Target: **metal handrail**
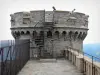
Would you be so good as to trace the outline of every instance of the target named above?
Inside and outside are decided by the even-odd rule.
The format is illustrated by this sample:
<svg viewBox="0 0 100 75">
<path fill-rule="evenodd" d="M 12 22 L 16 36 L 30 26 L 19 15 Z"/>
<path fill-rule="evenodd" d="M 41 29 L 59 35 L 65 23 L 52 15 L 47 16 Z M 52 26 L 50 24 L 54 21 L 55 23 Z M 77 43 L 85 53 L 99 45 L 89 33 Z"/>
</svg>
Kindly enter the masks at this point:
<svg viewBox="0 0 100 75">
<path fill-rule="evenodd" d="M 95 66 L 94 61 L 96 59 L 98 59 L 100 63 L 100 58 L 97 57 L 92 55 L 93 54 L 91 54 L 84 52 L 83 52 L 78 49 L 73 48 L 68 46 L 67 47 L 66 45 L 67 51 L 69 47 L 71 51 L 72 49 L 74 52 L 74 50 L 78 52 L 78 57 L 79 55 L 79 53 L 83 55 L 83 67 L 85 70 L 83 70 L 84 75 L 86 71 L 86 65 L 87 64 L 84 64 L 86 61 L 84 57 L 86 55 L 90 56 L 91 58 L 92 70 L 92 75 L 97 75 L 95 73 L 95 69 L 94 71 L 95 67 L 94 64 Z M 85 67 L 84 68 L 84 66 L 85 66 Z"/>
<path fill-rule="evenodd" d="M 1 67 L 0 75 L 16 75 L 21 69 L 24 65 L 29 59 L 30 55 L 29 54 L 30 44 L 30 40 L 23 40 L 25 41 L 21 40 L 17 40 L 15 43 L 9 46 L 1 47 L 0 50 L 1 54 L 0 52 L 1 61 L 0 59 L 1 65 L 1 66 L 0 69 Z"/>
<path fill-rule="evenodd" d="M 66 46 L 66 47 L 76 51 L 79 53 L 84 54 L 88 54 L 86 55 L 93 56 L 95 58 L 100 59 L 100 58 L 97 57 L 92 55 L 93 54 L 91 54 L 84 52 L 83 52 L 78 49 L 73 48 L 68 46 Z"/>
</svg>

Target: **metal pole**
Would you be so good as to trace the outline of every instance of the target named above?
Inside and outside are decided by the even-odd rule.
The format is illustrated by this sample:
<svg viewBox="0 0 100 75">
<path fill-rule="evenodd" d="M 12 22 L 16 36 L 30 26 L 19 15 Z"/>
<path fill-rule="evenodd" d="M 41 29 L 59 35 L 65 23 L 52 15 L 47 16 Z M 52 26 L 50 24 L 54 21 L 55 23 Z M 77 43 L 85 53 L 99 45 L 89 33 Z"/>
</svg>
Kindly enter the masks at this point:
<svg viewBox="0 0 100 75">
<path fill-rule="evenodd" d="M 42 53 L 43 51 L 43 56 L 44 56 L 45 44 L 45 27 L 44 29 L 45 26 L 43 24 L 43 49 Z M 44 22 L 45 22 L 45 9 L 44 11 Z M 44 24 L 45 24 L 45 23 L 44 23 Z"/>
<path fill-rule="evenodd" d="M 83 54 L 83 75 L 85 71 L 84 72 L 85 68 L 85 66 L 84 63 L 85 65 L 84 58 L 84 51 Z"/>
<path fill-rule="evenodd" d="M 4 70 L 3 72 L 4 68 L 3 57 L 3 48 L 1 48 L 1 75 L 3 75 L 3 74 Z"/>
<path fill-rule="evenodd" d="M 92 75 L 93 75 L 94 71 L 93 73 L 93 55 L 92 57 Z"/>
<path fill-rule="evenodd" d="M 12 64 L 12 56 L 11 51 L 12 53 L 11 49 L 11 45 L 9 48 L 10 52 L 10 75 L 11 75 L 11 71 L 12 67 L 11 68 Z"/>
</svg>

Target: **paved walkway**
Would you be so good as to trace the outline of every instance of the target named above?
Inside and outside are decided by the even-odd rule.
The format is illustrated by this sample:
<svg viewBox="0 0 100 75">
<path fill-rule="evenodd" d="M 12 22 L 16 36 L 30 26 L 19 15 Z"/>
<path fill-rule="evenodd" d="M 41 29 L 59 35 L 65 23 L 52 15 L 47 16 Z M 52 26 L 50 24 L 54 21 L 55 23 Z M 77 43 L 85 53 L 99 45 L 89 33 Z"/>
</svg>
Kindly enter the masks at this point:
<svg viewBox="0 0 100 75">
<path fill-rule="evenodd" d="M 69 61 L 62 59 L 57 60 L 53 59 L 49 60 L 49 59 L 45 60 L 32 60 L 28 61 L 28 62 L 24 67 L 19 73 L 18 75 L 82 75 L 84 74 L 80 73 L 79 72 L 74 65 L 72 65 Z"/>
</svg>

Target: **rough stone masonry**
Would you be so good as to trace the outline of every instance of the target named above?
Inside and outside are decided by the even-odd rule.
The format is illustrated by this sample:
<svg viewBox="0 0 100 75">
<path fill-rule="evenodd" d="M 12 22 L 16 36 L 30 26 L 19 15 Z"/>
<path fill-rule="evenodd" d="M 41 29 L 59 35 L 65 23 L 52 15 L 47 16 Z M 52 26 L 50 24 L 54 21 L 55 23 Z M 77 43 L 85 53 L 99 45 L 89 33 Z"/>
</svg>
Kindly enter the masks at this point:
<svg viewBox="0 0 100 75">
<path fill-rule="evenodd" d="M 33 10 L 35 11 L 25 12 L 17 12 L 13 14 L 11 14 L 11 30 L 12 34 L 15 39 L 30 39 L 30 58 L 42 56 L 42 57 L 44 56 L 53 55 L 53 57 L 57 57 L 63 56 L 65 47 L 68 46 L 75 48 L 82 51 L 83 47 L 83 41 L 85 38 L 87 34 L 88 28 L 88 18 L 89 16 L 84 14 L 84 13 L 75 12 L 56 10 L 51 11 L 39 10 Z"/>
</svg>

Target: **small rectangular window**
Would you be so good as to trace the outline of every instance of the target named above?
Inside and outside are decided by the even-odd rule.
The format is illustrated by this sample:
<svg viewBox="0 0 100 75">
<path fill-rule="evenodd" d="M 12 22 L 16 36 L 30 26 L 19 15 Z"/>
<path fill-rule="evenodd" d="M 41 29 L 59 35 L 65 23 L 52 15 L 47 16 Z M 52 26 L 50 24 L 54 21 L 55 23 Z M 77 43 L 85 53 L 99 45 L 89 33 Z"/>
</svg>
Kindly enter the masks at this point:
<svg viewBox="0 0 100 75">
<path fill-rule="evenodd" d="M 23 18 L 23 24 L 29 24 L 30 22 L 30 18 Z"/>
</svg>

